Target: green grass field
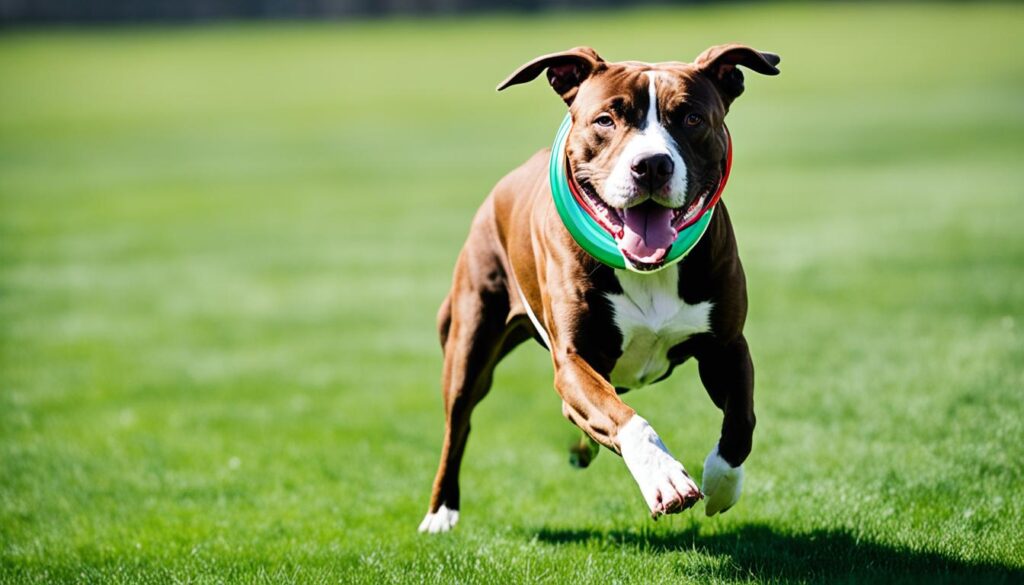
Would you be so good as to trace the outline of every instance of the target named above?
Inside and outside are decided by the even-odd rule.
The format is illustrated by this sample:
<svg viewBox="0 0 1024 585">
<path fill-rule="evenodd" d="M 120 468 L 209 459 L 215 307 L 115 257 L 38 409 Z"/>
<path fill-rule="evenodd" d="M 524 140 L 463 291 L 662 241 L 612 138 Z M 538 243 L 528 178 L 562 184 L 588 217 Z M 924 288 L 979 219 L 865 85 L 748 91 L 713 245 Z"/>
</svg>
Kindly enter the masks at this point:
<svg viewBox="0 0 1024 585">
<path fill-rule="evenodd" d="M 1024 7 L 1009 5 L 870 5 L 832 4 L 657 10 L 589 15 L 335 24 L 223 25 L 189 28 L 9 31 L 0 34 L 0 581 L 111 583 L 317 582 L 776 583 L 829 582 L 1024 583 L 1024 39 Z M 729 119 L 737 150 L 728 200 L 752 292 L 747 332 L 756 363 L 759 424 L 739 507 L 711 520 L 698 509 L 653 523 L 624 464 L 607 451 L 586 472 L 569 468 L 567 446 L 578 434 L 562 417 L 543 348 L 523 345 L 501 366 L 491 396 L 478 408 L 463 470 L 463 518 L 453 534 L 418 536 L 441 441 L 440 356 L 433 319 L 473 212 L 497 178 L 551 140 L 564 107 L 543 83 L 495 94 L 493 86 L 517 65 L 541 53 L 589 43 L 609 59 L 690 60 L 708 45 L 737 40 L 783 55 L 780 78 L 751 76 Z M 689 363 L 665 383 L 627 396 L 696 477 L 721 421 Z"/>
</svg>

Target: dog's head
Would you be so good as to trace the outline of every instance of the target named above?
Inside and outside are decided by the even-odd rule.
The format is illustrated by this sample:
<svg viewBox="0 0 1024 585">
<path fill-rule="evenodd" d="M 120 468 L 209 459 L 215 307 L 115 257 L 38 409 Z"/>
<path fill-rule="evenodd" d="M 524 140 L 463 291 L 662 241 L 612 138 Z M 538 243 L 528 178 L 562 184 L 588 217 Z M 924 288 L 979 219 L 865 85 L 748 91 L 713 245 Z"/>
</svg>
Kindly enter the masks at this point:
<svg viewBox="0 0 1024 585">
<path fill-rule="evenodd" d="M 677 237 L 679 228 L 695 216 L 715 190 L 723 174 L 728 142 L 724 121 L 730 105 L 745 89 L 739 65 L 765 75 L 778 75 L 779 56 L 736 44 L 710 47 L 692 63 L 607 62 L 588 46 L 539 57 L 522 66 L 498 86 L 498 90 L 533 80 L 546 69 L 548 82 L 569 107 L 573 122 L 567 141 L 566 154 L 573 177 L 629 261 L 638 269 L 657 269 Z"/>
</svg>

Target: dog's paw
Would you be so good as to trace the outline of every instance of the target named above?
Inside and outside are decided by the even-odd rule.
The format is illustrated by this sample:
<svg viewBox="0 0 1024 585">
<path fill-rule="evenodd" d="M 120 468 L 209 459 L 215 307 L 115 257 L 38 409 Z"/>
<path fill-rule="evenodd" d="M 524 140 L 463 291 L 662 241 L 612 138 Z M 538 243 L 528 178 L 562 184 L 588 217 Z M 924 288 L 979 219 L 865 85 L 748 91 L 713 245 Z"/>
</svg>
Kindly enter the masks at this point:
<svg viewBox="0 0 1024 585">
<path fill-rule="evenodd" d="M 443 503 L 437 511 L 432 513 L 428 512 L 417 530 L 421 533 L 428 533 L 432 534 L 446 532 L 452 529 L 458 521 L 460 511 L 452 509 L 448 509 Z"/>
<path fill-rule="evenodd" d="M 635 415 L 620 429 L 618 437 L 623 459 L 638 485 L 654 519 L 664 514 L 678 513 L 691 507 L 704 496 L 682 466 L 669 452 L 652 427 L 641 416 Z"/>
<path fill-rule="evenodd" d="M 719 455 L 717 445 L 706 458 L 704 465 L 702 487 L 706 496 L 705 513 L 709 517 L 717 513 L 723 513 L 732 507 L 740 498 L 744 474 L 742 466 L 733 467 Z"/>
<path fill-rule="evenodd" d="M 570 464 L 574 467 L 581 469 L 588 467 L 597 456 L 600 450 L 600 445 L 584 433 L 580 440 L 570 446 Z"/>
</svg>

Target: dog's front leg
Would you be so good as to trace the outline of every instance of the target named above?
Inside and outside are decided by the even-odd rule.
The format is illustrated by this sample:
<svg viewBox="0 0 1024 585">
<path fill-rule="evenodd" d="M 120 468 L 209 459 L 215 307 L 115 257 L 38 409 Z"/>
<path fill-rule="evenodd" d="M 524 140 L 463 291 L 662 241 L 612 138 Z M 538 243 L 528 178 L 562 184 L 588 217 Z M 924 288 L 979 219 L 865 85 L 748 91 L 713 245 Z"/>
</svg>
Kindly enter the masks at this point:
<svg viewBox="0 0 1024 585">
<path fill-rule="evenodd" d="M 705 511 L 708 516 L 727 511 L 738 501 L 742 490 L 743 474 L 742 464 L 751 451 L 753 430 L 756 422 L 753 403 L 754 372 L 752 362 L 745 338 L 741 336 L 730 343 L 710 346 L 697 355 L 701 380 L 713 401 L 724 413 L 720 441 L 705 459 L 702 486 L 707 497 Z"/>
<path fill-rule="evenodd" d="M 571 351 L 555 352 L 555 386 L 563 400 L 563 414 L 597 442 L 620 454 L 637 483 L 653 517 L 680 512 L 694 505 L 703 495 L 681 464 L 671 454 L 649 423 L 621 400 L 610 383 L 601 376 L 579 355 Z"/>
</svg>

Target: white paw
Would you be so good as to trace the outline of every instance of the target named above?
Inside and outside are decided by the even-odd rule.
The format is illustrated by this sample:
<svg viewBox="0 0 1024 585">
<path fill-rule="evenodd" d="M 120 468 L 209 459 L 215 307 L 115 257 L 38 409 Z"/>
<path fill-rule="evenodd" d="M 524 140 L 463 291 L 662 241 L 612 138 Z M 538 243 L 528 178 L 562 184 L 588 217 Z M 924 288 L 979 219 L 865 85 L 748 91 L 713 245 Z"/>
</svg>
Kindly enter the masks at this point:
<svg viewBox="0 0 1024 585">
<path fill-rule="evenodd" d="M 442 504 L 437 512 L 431 513 L 429 511 L 419 526 L 418 531 L 421 533 L 429 533 L 433 534 L 450 531 L 456 524 L 459 517 L 459 510 L 449 509 Z"/>
<path fill-rule="evenodd" d="M 712 516 L 717 513 L 723 513 L 732 507 L 740 498 L 744 474 L 742 466 L 733 467 L 719 455 L 717 444 L 706 458 L 704 465 L 702 486 L 706 497 L 705 511 L 707 516 Z"/>
<path fill-rule="evenodd" d="M 653 517 L 680 512 L 694 505 L 703 495 L 680 463 L 671 455 L 652 427 L 640 415 L 634 415 L 619 431 L 618 438 L 623 459 L 638 485 Z"/>
</svg>

